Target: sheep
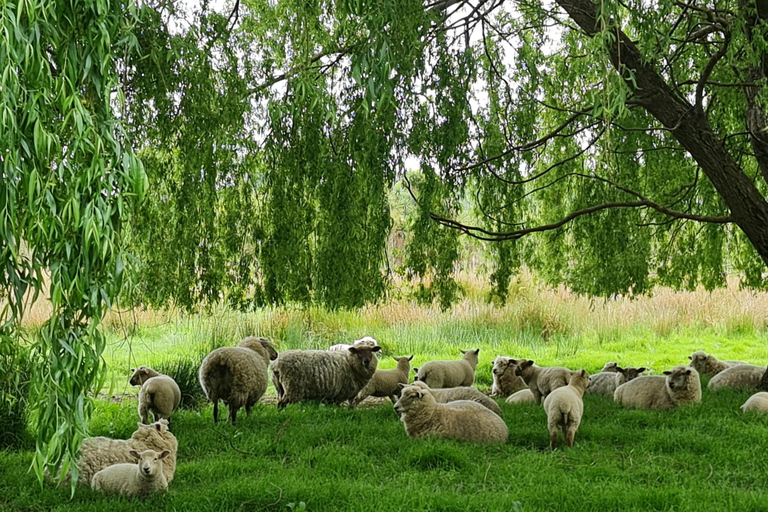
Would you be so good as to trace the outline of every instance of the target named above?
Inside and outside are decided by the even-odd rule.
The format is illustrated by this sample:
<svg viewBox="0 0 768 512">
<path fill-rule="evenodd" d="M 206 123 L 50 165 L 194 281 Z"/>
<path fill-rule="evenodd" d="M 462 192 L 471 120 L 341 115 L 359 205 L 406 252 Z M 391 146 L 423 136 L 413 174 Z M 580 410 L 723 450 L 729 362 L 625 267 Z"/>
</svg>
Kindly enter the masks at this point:
<svg viewBox="0 0 768 512">
<path fill-rule="evenodd" d="M 547 424 L 550 436 L 550 449 L 554 450 L 557 444 L 557 426 L 561 427 L 565 441 L 569 448 L 573 446 L 575 436 L 581 421 L 583 413 L 583 395 L 589 384 L 589 374 L 584 370 L 572 372 L 567 386 L 560 387 L 552 391 L 546 398 L 544 402 L 544 409 L 547 415 Z"/>
<path fill-rule="evenodd" d="M 506 397 L 514 393 L 519 390 L 527 387 L 522 378 L 516 374 L 517 365 L 512 358 L 502 356 L 498 356 L 493 362 L 493 383 L 491 396 L 497 396 Z"/>
<path fill-rule="evenodd" d="M 720 372 L 711 379 L 708 385 L 709 391 L 715 391 L 723 388 L 746 389 L 757 389 L 761 384 L 762 377 L 766 371 L 766 367 L 743 364 L 742 365 L 734 366 Z"/>
<path fill-rule="evenodd" d="M 758 385 L 758 389 L 762 391 L 768 391 L 768 368 L 766 368 L 766 370 L 763 375 Z"/>
<path fill-rule="evenodd" d="M 138 428 L 129 439 L 125 440 L 97 437 L 86 438 L 81 447 L 81 454 L 77 462 L 77 466 L 79 474 L 78 482 L 89 486 L 93 477 L 97 472 L 113 464 L 133 462 L 134 458 L 130 454 L 130 450 L 143 451 L 150 449 L 161 452 L 167 450 L 171 453 L 164 459 L 163 472 L 165 479 L 170 483 L 173 479 L 176 467 L 176 458 L 178 446 L 176 438 L 168 429 L 168 424 L 167 420 L 162 419 L 149 425 L 138 423 Z"/>
<path fill-rule="evenodd" d="M 283 352 L 272 365 L 272 380 L 277 392 L 278 408 L 282 409 L 288 404 L 307 399 L 319 399 L 332 403 L 340 403 L 346 400 L 352 400 L 372 378 L 378 365 L 375 353 L 380 351 L 380 346 L 370 347 L 361 345 L 350 347 L 346 352 L 310 350 L 291 350 Z"/>
<path fill-rule="evenodd" d="M 603 372 L 589 376 L 589 384 L 586 390 L 587 394 L 596 394 L 609 397 L 613 397 L 615 391 L 618 386 L 634 379 L 641 373 L 645 371 L 645 367 L 638 368 L 632 367 L 623 368 L 616 366 L 617 372 Z"/>
<path fill-rule="evenodd" d="M 431 361 L 424 364 L 418 371 L 417 380 L 426 382 L 431 389 L 464 386 L 471 386 L 474 381 L 474 375 L 478 360 L 479 349 L 474 350 L 460 351 L 464 354 L 462 359 L 450 361 Z"/>
<path fill-rule="evenodd" d="M 526 388 L 515 393 L 511 395 L 506 399 L 506 403 L 517 404 L 527 403 L 534 404 L 538 404 L 533 394 L 530 389 Z"/>
<path fill-rule="evenodd" d="M 446 403 L 461 400 L 470 400 L 479 403 L 501 417 L 503 414 L 502 410 L 494 400 L 473 387 L 460 387 L 432 389 L 425 383 L 421 381 L 415 381 L 412 385 L 431 390 L 431 392 L 437 403 Z"/>
<path fill-rule="evenodd" d="M 370 337 L 364 337 L 360 339 L 355 341 L 351 345 L 343 343 L 333 345 L 327 350 L 344 352 L 348 350 L 352 346 L 362 346 L 374 347 L 378 346 L 378 342 L 374 338 Z"/>
<path fill-rule="evenodd" d="M 764 414 L 768 414 L 768 392 L 760 392 L 751 396 L 740 408 L 744 413 L 750 412 L 754 412 Z"/>
<path fill-rule="evenodd" d="M 138 411 L 141 423 L 148 424 L 148 412 L 152 412 L 154 420 L 165 419 L 169 420 L 173 411 L 179 406 L 181 399 L 181 392 L 178 385 L 174 379 L 145 366 L 141 366 L 132 370 L 133 374 L 128 382 L 133 386 L 140 386 Z"/>
<path fill-rule="evenodd" d="M 619 386 L 614 393 L 614 401 L 626 408 L 665 409 L 673 409 L 682 405 L 700 402 L 702 397 L 701 386 L 698 373 L 695 369 L 688 366 L 679 365 L 668 371 L 663 372 L 664 376 L 642 376 Z"/>
<path fill-rule="evenodd" d="M 115 464 L 101 470 L 94 475 L 91 486 L 95 491 L 114 492 L 133 497 L 146 497 L 155 492 L 167 491 L 168 483 L 163 473 L 163 460 L 170 455 L 170 450 L 165 450 L 159 453 L 153 450 L 146 450 L 140 453 L 135 450 L 130 450 L 129 454 L 136 459 L 138 459 L 138 463 L 125 463 Z"/>
<path fill-rule="evenodd" d="M 474 401 L 468 400 L 453 401 L 445 404 L 437 403 L 430 389 L 415 385 L 410 385 L 402 389 L 400 398 L 393 407 L 400 416 L 408 436 L 412 438 L 431 436 L 481 443 L 505 443 L 508 438 L 508 428 L 500 417 Z"/>
<path fill-rule="evenodd" d="M 533 360 L 520 359 L 516 361 L 518 366 L 516 371 L 517 375 L 521 376 L 528 386 L 532 393 L 537 404 L 540 404 L 543 398 L 544 398 L 555 389 L 567 385 L 570 379 L 571 371 L 564 367 L 553 367 L 543 368 L 535 365 Z"/>
<path fill-rule="evenodd" d="M 399 384 L 408 384 L 410 373 L 410 365 L 413 355 L 409 357 L 398 357 L 394 358 L 397 362 L 397 368 L 390 370 L 376 370 L 372 378 L 363 388 L 351 402 L 351 406 L 355 407 L 366 398 L 369 396 L 382 397 L 388 397 L 394 405 L 400 394 L 400 388 Z"/>
<path fill-rule="evenodd" d="M 729 368 L 740 365 L 744 365 L 745 363 L 738 361 L 720 361 L 713 355 L 709 355 L 702 351 L 697 351 L 688 357 L 691 362 L 689 363 L 691 367 L 695 368 L 700 375 L 704 375 L 709 377 L 713 377 L 719 373 Z"/>
<path fill-rule="evenodd" d="M 613 361 L 608 361 L 603 367 L 600 373 L 618 373 L 618 363 L 617 363 Z"/>
<path fill-rule="evenodd" d="M 199 382 L 207 398 L 213 402 L 213 415 L 214 423 L 218 423 L 218 402 L 220 398 L 228 407 L 230 420 L 233 426 L 236 422 L 237 412 L 241 407 L 245 407 L 246 415 L 250 414 L 252 406 L 259 401 L 267 389 L 268 379 L 267 373 L 269 362 L 276 359 L 278 354 L 268 339 L 257 337 L 247 337 L 240 341 L 237 347 L 223 347 L 213 350 L 204 358 L 199 371 Z"/>
</svg>

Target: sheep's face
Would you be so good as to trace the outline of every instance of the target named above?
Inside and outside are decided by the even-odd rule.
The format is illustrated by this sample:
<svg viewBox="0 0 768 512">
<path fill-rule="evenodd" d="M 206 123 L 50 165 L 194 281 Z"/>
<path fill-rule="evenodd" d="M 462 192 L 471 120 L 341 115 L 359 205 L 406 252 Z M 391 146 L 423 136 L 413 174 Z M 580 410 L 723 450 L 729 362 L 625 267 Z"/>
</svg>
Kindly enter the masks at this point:
<svg viewBox="0 0 768 512">
<path fill-rule="evenodd" d="M 404 414 L 409 411 L 418 409 L 424 405 L 425 397 L 429 394 L 428 387 L 416 385 L 402 387 L 400 398 L 394 405 L 394 409 L 397 414 Z"/>
<path fill-rule="evenodd" d="M 369 347 L 362 345 L 358 346 L 353 346 L 348 349 L 350 353 L 354 356 L 362 367 L 367 370 L 372 368 L 375 370 L 377 363 L 377 359 L 374 353 L 380 351 L 381 347 L 377 346 L 373 347 Z"/>
<path fill-rule="evenodd" d="M 709 355 L 702 351 L 697 351 L 692 354 L 689 358 L 690 362 L 690 366 L 699 371 L 706 371 L 710 365 L 711 359 Z"/>
<path fill-rule="evenodd" d="M 687 387 L 688 383 L 691 378 L 698 378 L 698 375 L 695 375 L 692 368 L 684 366 L 678 366 L 669 371 L 664 371 L 663 374 L 667 376 L 667 384 L 671 390 L 682 389 Z"/>
<path fill-rule="evenodd" d="M 533 360 L 520 359 L 522 360 L 517 360 L 517 366 L 515 372 L 516 376 L 521 376 L 527 383 L 533 371 L 532 369 L 534 362 Z"/>
<path fill-rule="evenodd" d="M 278 356 L 278 352 L 276 350 L 268 340 L 260 340 L 261 345 L 265 348 L 269 355 L 269 359 L 272 360 L 276 360 Z"/>
<path fill-rule="evenodd" d="M 507 372 L 511 372 L 511 375 L 516 375 L 517 361 L 511 358 L 499 356 L 493 361 L 493 369 L 492 371 L 494 375 L 500 378 Z"/>
<path fill-rule="evenodd" d="M 147 450 L 139 453 L 135 450 L 132 450 L 128 453 L 133 457 L 138 460 L 139 472 L 142 478 L 149 480 L 153 480 L 162 473 L 163 461 L 170 453 L 169 449 L 164 451 L 160 453 L 153 450 Z"/>
<path fill-rule="evenodd" d="M 141 386 L 147 380 L 151 377 L 150 373 L 150 369 L 144 366 L 139 367 L 131 370 L 133 373 L 129 381 L 130 385 L 135 386 Z"/>
<path fill-rule="evenodd" d="M 625 368 L 617 367 L 617 369 L 622 375 L 621 379 L 622 383 L 630 381 L 638 377 L 638 376 L 647 369 L 645 367 L 637 368 L 633 367 L 629 367 Z"/>
<path fill-rule="evenodd" d="M 618 368 L 619 368 L 618 364 L 616 362 L 610 361 L 604 365 L 604 366 L 601 371 L 603 373 L 615 373 L 619 372 Z"/>
</svg>

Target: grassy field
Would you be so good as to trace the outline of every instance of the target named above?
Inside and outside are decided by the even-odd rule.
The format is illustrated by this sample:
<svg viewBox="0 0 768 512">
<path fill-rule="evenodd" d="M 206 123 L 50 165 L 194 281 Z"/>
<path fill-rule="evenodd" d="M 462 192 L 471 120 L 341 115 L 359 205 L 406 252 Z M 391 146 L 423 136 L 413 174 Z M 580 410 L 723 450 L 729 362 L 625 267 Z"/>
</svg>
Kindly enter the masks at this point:
<svg viewBox="0 0 768 512">
<path fill-rule="evenodd" d="M 28 449 L 0 452 L 0 510 L 134 510 L 151 507 L 166 510 L 641 510 L 768 510 L 767 485 L 768 417 L 742 415 L 738 408 L 751 393 L 726 391 L 712 395 L 705 390 L 702 404 L 670 412 L 625 411 L 606 398 L 587 396 L 584 419 L 573 448 L 549 452 L 545 413 L 539 406 L 513 406 L 500 401 L 511 435 L 505 446 L 486 447 L 441 440 L 410 440 L 389 404 L 352 410 L 315 404 L 292 405 L 280 413 L 273 405 L 263 404 L 235 427 L 223 423 L 214 428 L 209 405 L 177 412 L 172 429 L 179 441 L 177 475 L 166 495 L 153 497 L 147 504 L 115 497 L 104 497 L 81 487 L 70 501 L 68 489 L 40 486 L 28 469 L 31 453 Z M 280 308 L 245 314 L 216 310 L 205 316 L 182 316 L 176 313 L 137 312 L 110 315 L 105 324 L 111 340 L 105 357 L 114 375 L 113 394 L 135 393 L 126 383 L 129 368 L 138 364 L 157 366 L 185 360 L 192 369 L 212 346 L 231 345 L 247 334 L 273 336 L 280 348 L 317 348 L 371 334 L 383 345 L 382 369 L 395 366 L 390 356 L 414 354 L 414 366 L 435 358 L 458 358 L 458 349 L 481 348 L 476 381 L 481 390 L 491 386 L 490 361 L 498 354 L 532 358 L 542 365 L 561 364 L 594 372 L 610 359 L 625 365 L 648 366 L 656 373 L 686 361 L 692 351 L 702 349 L 726 359 L 740 359 L 760 364 L 768 364 L 768 296 L 727 289 L 713 293 L 660 291 L 654 298 L 598 302 L 520 284 L 513 302 L 500 309 L 469 297 L 448 313 L 401 302 L 355 312 L 331 312 Z M 125 438 L 132 434 L 137 420 L 135 401 L 100 401 L 91 423 L 91 434 Z"/>
</svg>

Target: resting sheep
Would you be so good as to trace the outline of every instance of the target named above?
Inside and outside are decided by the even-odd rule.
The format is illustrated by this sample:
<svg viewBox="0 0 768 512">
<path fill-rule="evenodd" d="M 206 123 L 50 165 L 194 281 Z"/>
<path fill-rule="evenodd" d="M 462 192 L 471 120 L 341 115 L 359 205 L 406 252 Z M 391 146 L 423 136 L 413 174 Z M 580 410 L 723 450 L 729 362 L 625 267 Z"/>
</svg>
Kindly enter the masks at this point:
<svg viewBox="0 0 768 512">
<path fill-rule="evenodd" d="M 237 347 L 222 347 L 214 350 L 204 358 L 199 371 L 200 384 L 208 399 L 213 402 L 213 422 L 218 423 L 218 403 L 220 399 L 228 406 L 231 423 L 235 424 L 238 410 L 244 406 L 248 416 L 252 407 L 263 395 L 267 389 L 268 379 L 267 371 L 270 360 L 276 359 L 278 354 L 267 338 L 247 337 L 240 341 Z"/>
<path fill-rule="evenodd" d="M 505 443 L 508 438 L 508 428 L 500 417 L 478 403 L 468 400 L 453 401 L 446 404 L 437 403 L 431 390 L 415 385 L 403 387 L 401 395 L 394 408 L 397 413 L 401 415 L 401 420 L 404 424 L 407 435 L 412 438 L 431 436 L 481 443 Z"/>
<path fill-rule="evenodd" d="M 138 463 L 125 463 L 115 464 L 101 470 L 94 475 L 91 486 L 94 490 L 119 493 L 131 497 L 146 497 L 155 492 L 167 491 L 168 483 L 163 473 L 163 460 L 170 455 L 170 450 L 165 450 L 160 453 L 153 450 L 146 450 L 140 453 L 134 450 L 130 450 L 129 454 L 136 459 L 138 459 Z"/>
<path fill-rule="evenodd" d="M 410 373 L 410 362 L 414 355 L 408 357 L 398 357 L 392 358 L 397 361 L 397 368 L 389 370 L 376 370 L 372 378 L 360 391 L 352 401 L 351 406 L 355 407 L 366 398 L 369 396 L 382 397 L 388 397 L 393 404 L 396 402 L 401 390 L 400 384 L 408 384 Z"/>
<path fill-rule="evenodd" d="M 473 387 L 460 387 L 431 389 L 426 383 L 419 381 L 415 381 L 412 385 L 420 387 L 424 389 L 430 389 L 433 396 L 437 403 L 446 403 L 461 400 L 470 400 L 478 403 L 482 405 L 498 415 L 502 416 L 503 412 L 495 401 L 480 391 Z"/>
<path fill-rule="evenodd" d="M 464 354 L 462 359 L 450 361 L 431 361 L 424 364 L 418 371 L 416 380 L 425 382 L 431 389 L 464 386 L 471 386 L 474 382 L 474 375 L 478 360 L 479 349 L 474 350 L 460 351 Z"/>
<path fill-rule="evenodd" d="M 129 381 L 132 386 L 140 386 L 138 411 L 141 423 L 148 424 L 148 413 L 152 412 L 154 420 L 165 419 L 169 420 L 173 411 L 179 406 L 181 399 L 181 391 L 174 379 L 144 365 L 132 370 L 134 372 Z"/>
<path fill-rule="evenodd" d="M 272 378 L 277 394 L 279 408 L 283 408 L 289 403 L 294 403 L 308 399 L 318 399 L 332 403 L 338 403 L 355 398 L 371 379 L 376 371 L 377 363 L 376 352 L 380 351 L 380 346 L 370 347 L 362 345 L 350 347 L 346 352 L 310 350 L 291 350 L 283 352 L 272 365 Z"/>
<path fill-rule="evenodd" d="M 491 396 L 497 396 L 506 397 L 518 391 L 527 387 L 522 378 L 516 374 L 517 365 L 514 359 L 502 356 L 498 356 L 493 362 L 493 383 L 491 392 Z"/>
<path fill-rule="evenodd" d="M 523 389 L 511 395 L 506 399 L 506 403 L 515 404 L 520 404 L 524 403 L 529 404 L 538 404 L 532 392 L 528 389 Z"/>
<path fill-rule="evenodd" d="M 584 370 L 572 372 L 567 386 L 560 387 L 552 391 L 546 398 L 544 402 L 544 409 L 547 415 L 547 424 L 550 436 L 550 449 L 554 449 L 557 444 L 557 426 L 561 427 L 565 441 L 569 447 L 573 447 L 574 439 L 583 415 L 583 395 L 589 383 L 589 374 Z"/>
<path fill-rule="evenodd" d="M 617 362 L 609 361 L 604 366 L 601 371 L 601 373 L 618 373 L 618 364 Z"/>
<path fill-rule="evenodd" d="M 534 397 L 536 403 L 541 403 L 542 399 L 554 390 L 567 385 L 570 379 L 571 371 L 564 367 L 551 367 L 543 368 L 535 365 L 533 360 L 520 359 L 516 361 L 518 367 L 516 371 L 519 376 L 521 376 L 528 386 Z"/>
<path fill-rule="evenodd" d="M 766 371 L 766 366 L 758 366 L 743 364 L 742 365 L 734 366 L 723 371 L 714 376 L 710 381 L 707 388 L 711 391 L 715 391 L 723 388 L 744 389 L 758 389 L 764 374 Z"/>
<path fill-rule="evenodd" d="M 696 370 L 688 366 L 675 366 L 672 370 L 663 372 L 664 376 L 641 376 L 618 387 L 614 394 L 614 401 L 626 408 L 665 409 L 673 409 L 682 405 L 700 402 L 702 396 L 699 375 Z"/>
<path fill-rule="evenodd" d="M 768 392 L 760 392 L 753 395 L 742 405 L 740 409 L 745 413 L 750 412 L 755 412 L 763 414 L 768 414 Z"/>
<path fill-rule="evenodd" d="M 713 355 L 709 355 L 702 351 L 697 351 L 688 357 L 691 362 L 688 364 L 695 369 L 702 375 L 712 377 L 729 368 L 740 365 L 744 365 L 745 363 L 738 361 L 720 361 Z"/>
<path fill-rule="evenodd" d="M 613 397 L 615 391 L 618 386 L 636 378 L 647 369 L 644 367 L 640 368 L 630 367 L 624 368 L 616 366 L 617 372 L 603 372 L 589 376 L 589 385 L 585 391 L 589 394 L 595 394 L 609 397 Z"/>
<path fill-rule="evenodd" d="M 351 345 L 343 343 L 332 345 L 328 350 L 344 352 L 348 350 L 352 346 L 361 346 L 374 347 L 378 346 L 378 342 L 374 338 L 370 337 L 364 337 L 355 341 Z"/>
</svg>

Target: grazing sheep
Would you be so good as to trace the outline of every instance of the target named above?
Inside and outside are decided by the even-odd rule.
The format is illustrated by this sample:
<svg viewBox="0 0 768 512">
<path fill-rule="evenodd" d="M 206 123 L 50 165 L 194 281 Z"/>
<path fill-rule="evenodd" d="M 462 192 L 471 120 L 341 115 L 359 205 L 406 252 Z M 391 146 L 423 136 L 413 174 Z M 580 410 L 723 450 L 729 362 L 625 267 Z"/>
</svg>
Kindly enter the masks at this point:
<svg viewBox="0 0 768 512">
<path fill-rule="evenodd" d="M 283 408 L 289 403 L 293 403 L 308 399 L 319 399 L 333 403 L 340 403 L 346 400 L 352 400 L 372 378 L 376 370 L 377 364 L 376 352 L 380 351 L 380 346 L 370 347 L 361 345 L 350 347 L 346 352 L 309 350 L 290 350 L 282 353 L 272 365 L 272 379 L 277 392 L 278 408 Z"/>
<path fill-rule="evenodd" d="M 557 426 L 561 427 L 565 441 L 569 448 L 573 446 L 575 436 L 581 421 L 583 413 L 583 395 L 589 383 L 589 374 L 584 370 L 572 373 L 567 386 L 560 387 L 552 391 L 546 398 L 544 402 L 544 409 L 547 415 L 547 424 L 550 436 L 550 449 L 554 449 L 557 444 Z"/>
<path fill-rule="evenodd" d="M 538 404 L 532 392 L 528 389 L 523 389 L 511 395 L 506 399 L 506 403 L 515 404 L 520 404 L 524 403 L 528 404 Z"/>
<path fill-rule="evenodd" d="M 461 400 L 470 400 L 479 403 L 501 417 L 503 413 L 497 403 L 491 398 L 473 387 L 460 387 L 432 389 L 425 383 L 421 381 L 415 381 L 412 385 L 431 390 L 431 392 L 437 403 L 446 403 Z"/>
<path fill-rule="evenodd" d="M 505 443 L 508 438 L 508 428 L 500 417 L 476 402 L 469 400 L 453 401 L 445 404 L 437 403 L 431 390 L 420 386 L 412 385 L 403 387 L 400 398 L 393 409 L 401 416 L 401 420 L 404 424 L 407 435 L 412 438 L 431 436 L 481 443 Z"/>
<path fill-rule="evenodd" d="M 571 371 L 564 367 L 551 367 L 543 368 L 535 365 L 533 360 L 520 359 L 516 361 L 518 366 L 516 371 L 517 375 L 521 376 L 528 386 L 532 393 L 537 403 L 541 403 L 542 399 L 544 398 L 555 389 L 567 385 L 570 379 Z"/>
<path fill-rule="evenodd" d="M 502 356 L 498 356 L 493 362 L 493 383 L 491 396 L 497 396 L 506 397 L 514 393 L 519 390 L 527 387 L 522 378 L 516 374 L 517 365 L 514 359 Z"/>
<path fill-rule="evenodd" d="M 713 355 L 709 355 L 702 351 L 697 351 L 687 358 L 692 362 L 689 363 L 691 367 L 695 368 L 700 375 L 704 375 L 710 377 L 712 377 L 727 369 L 735 366 L 747 364 L 739 361 L 720 361 Z"/>
<path fill-rule="evenodd" d="M 267 389 L 268 379 L 267 371 L 270 360 L 276 359 L 278 354 L 267 338 L 247 337 L 240 341 L 237 347 L 223 347 L 213 350 L 204 358 L 199 371 L 200 384 L 207 398 L 213 402 L 213 422 L 218 423 L 218 402 L 220 398 L 228 406 L 231 423 L 235 425 L 238 409 L 245 407 L 246 415 L 250 414 L 252 406 L 257 403 Z"/>
<path fill-rule="evenodd" d="M 370 337 L 364 337 L 360 339 L 353 342 L 353 344 L 346 344 L 344 343 L 332 345 L 328 350 L 344 352 L 348 350 L 352 346 L 361 346 L 374 347 L 378 346 L 378 342 L 374 338 Z"/>
<path fill-rule="evenodd" d="M 618 386 L 636 378 L 647 369 L 644 367 L 639 368 L 631 367 L 623 368 L 616 366 L 617 372 L 603 372 L 589 376 L 589 385 L 585 391 L 589 394 L 596 394 L 609 397 L 613 397 L 615 391 Z"/>
<path fill-rule="evenodd" d="M 152 412 L 154 421 L 161 419 L 170 419 L 172 412 L 179 406 L 181 399 L 181 392 L 175 380 L 148 367 L 141 366 L 131 370 L 134 372 L 129 381 L 132 386 L 140 386 L 138 411 L 141 423 L 148 424 L 148 413 Z"/>
<path fill-rule="evenodd" d="M 614 393 L 614 401 L 626 408 L 667 409 L 673 409 L 684 404 L 700 402 L 702 395 L 698 371 L 690 367 L 681 365 L 675 367 L 671 370 L 663 372 L 664 376 L 642 376 L 619 386 Z"/>
<path fill-rule="evenodd" d="M 129 454 L 136 459 L 138 459 L 138 463 L 125 463 L 115 464 L 101 470 L 94 475 L 91 486 L 95 491 L 113 492 L 132 497 L 147 497 L 154 492 L 161 492 L 167 490 L 168 483 L 163 473 L 163 460 L 170 455 L 170 450 L 165 450 L 160 453 L 153 450 L 146 450 L 140 453 L 134 450 L 130 450 Z"/>
<path fill-rule="evenodd" d="M 471 386 L 474 381 L 474 375 L 478 360 L 479 349 L 474 350 L 461 351 L 464 355 L 462 359 L 451 361 L 431 361 L 424 364 L 418 371 L 417 380 L 426 382 L 431 389 L 464 386 Z"/>
<path fill-rule="evenodd" d="M 409 357 L 398 357 L 392 358 L 397 361 L 397 368 L 390 370 L 376 370 L 372 378 L 360 391 L 352 401 L 351 406 L 355 407 L 366 398 L 369 396 L 382 397 L 388 397 L 394 405 L 399 396 L 401 388 L 398 384 L 408 384 L 410 373 L 410 365 L 413 355 Z"/>
<path fill-rule="evenodd" d="M 753 395 L 742 405 L 740 409 L 745 413 L 750 412 L 754 412 L 764 414 L 768 414 L 768 392 L 760 392 Z"/>
<path fill-rule="evenodd" d="M 168 424 L 167 420 L 162 419 L 149 425 L 138 423 L 138 428 L 129 439 L 125 440 L 97 437 L 86 438 L 81 447 L 81 455 L 77 462 L 77 467 L 79 472 L 78 483 L 90 485 L 93 477 L 97 472 L 113 464 L 133 462 L 135 460 L 130 454 L 131 450 L 139 451 L 152 450 L 160 452 L 167 450 L 171 453 L 164 459 L 163 470 L 164 476 L 168 483 L 173 480 L 176 466 L 176 459 L 178 444 L 176 438 L 168 429 Z"/>
<path fill-rule="evenodd" d="M 743 364 L 742 365 L 734 366 L 720 372 L 711 379 L 708 385 L 709 391 L 715 391 L 723 388 L 744 389 L 757 389 L 761 385 L 761 381 L 766 370 L 766 366 L 758 366 Z"/>
</svg>

